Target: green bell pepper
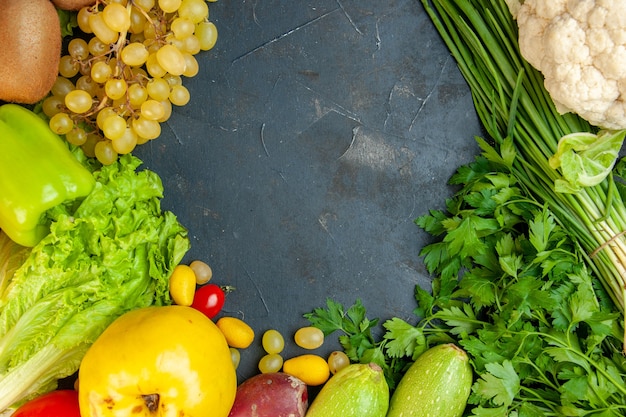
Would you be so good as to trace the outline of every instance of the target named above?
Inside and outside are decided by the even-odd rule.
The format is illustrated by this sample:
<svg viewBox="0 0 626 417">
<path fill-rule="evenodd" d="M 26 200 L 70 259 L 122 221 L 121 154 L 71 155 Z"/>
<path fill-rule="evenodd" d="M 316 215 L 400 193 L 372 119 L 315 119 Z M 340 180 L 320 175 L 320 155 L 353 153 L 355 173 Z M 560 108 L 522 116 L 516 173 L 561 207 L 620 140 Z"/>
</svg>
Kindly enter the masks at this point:
<svg viewBox="0 0 626 417">
<path fill-rule="evenodd" d="M 44 215 L 46 211 L 62 203 L 87 196 L 95 186 L 95 180 L 91 172 L 80 163 L 60 137 L 50 130 L 46 122 L 33 112 L 26 108 L 15 104 L 5 104 L 0 106 L 0 227 L 12 240 L 21 245 L 29 247 L 35 246 L 50 230 Z"/>
</svg>

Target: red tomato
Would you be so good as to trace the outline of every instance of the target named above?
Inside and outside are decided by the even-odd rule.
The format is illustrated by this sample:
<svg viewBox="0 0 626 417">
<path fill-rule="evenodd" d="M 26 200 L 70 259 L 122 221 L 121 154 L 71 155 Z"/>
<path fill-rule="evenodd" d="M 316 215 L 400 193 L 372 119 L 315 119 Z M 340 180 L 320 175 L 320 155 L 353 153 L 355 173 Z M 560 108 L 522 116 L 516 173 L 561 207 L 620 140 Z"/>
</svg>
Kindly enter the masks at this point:
<svg viewBox="0 0 626 417">
<path fill-rule="evenodd" d="M 225 292 L 221 287 L 215 284 L 207 284 L 200 287 L 195 293 L 191 307 L 202 312 L 208 317 L 212 319 L 220 312 L 224 304 L 225 298 Z"/>
<path fill-rule="evenodd" d="M 11 417 L 80 417 L 78 397 L 78 392 L 74 390 L 66 389 L 53 391 L 31 400 L 20 407 Z"/>
</svg>

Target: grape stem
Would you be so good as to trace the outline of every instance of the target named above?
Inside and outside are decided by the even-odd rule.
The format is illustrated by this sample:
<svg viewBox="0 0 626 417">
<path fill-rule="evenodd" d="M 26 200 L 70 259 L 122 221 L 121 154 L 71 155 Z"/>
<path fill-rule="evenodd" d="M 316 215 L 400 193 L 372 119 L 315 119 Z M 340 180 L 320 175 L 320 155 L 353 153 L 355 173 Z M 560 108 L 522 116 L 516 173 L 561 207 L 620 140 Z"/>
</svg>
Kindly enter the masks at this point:
<svg viewBox="0 0 626 417">
<path fill-rule="evenodd" d="M 122 64 L 120 58 L 121 51 L 126 44 L 127 40 L 128 31 L 127 29 L 120 33 L 118 39 L 115 45 L 112 50 L 115 54 L 117 60 L 117 64 L 115 70 L 117 72 L 113 75 L 117 77 L 122 71 L 121 66 Z M 130 20 L 133 5 L 133 1 L 132 0 L 128 2 L 126 9 Z"/>
<path fill-rule="evenodd" d="M 155 40 L 159 41 L 160 39 L 159 38 L 163 37 L 163 34 L 159 33 L 158 28 L 158 26 L 148 13 L 142 8 L 137 6 L 135 6 L 146 19 L 155 29 L 155 34 L 157 34 L 157 36 Z M 129 5 L 133 5 L 133 0 L 129 0 Z"/>
</svg>

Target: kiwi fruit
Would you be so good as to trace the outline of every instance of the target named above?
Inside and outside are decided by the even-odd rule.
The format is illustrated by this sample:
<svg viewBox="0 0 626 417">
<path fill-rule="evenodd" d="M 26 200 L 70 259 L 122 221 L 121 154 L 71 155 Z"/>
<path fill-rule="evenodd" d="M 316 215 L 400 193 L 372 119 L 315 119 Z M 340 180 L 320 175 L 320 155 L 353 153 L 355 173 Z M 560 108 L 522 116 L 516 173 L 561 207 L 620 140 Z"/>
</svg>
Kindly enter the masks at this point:
<svg viewBox="0 0 626 417">
<path fill-rule="evenodd" d="M 52 3 L 57 7 L 64 10 L 69 10 L 73 11 L 80 10 L 82 7 L 94 5 L 97 0 L 52 0 Z"/>
<path fill-rule="evenodd" d="M 58 74 L 58 68 L 61 52 L 61 44 L 62 40 L 59 17 L 55 6 L 48 0 L 0 0 L 0 58 L 0 101 L 33 104 L 45 97 L 53 86 Z"/>
</svg>

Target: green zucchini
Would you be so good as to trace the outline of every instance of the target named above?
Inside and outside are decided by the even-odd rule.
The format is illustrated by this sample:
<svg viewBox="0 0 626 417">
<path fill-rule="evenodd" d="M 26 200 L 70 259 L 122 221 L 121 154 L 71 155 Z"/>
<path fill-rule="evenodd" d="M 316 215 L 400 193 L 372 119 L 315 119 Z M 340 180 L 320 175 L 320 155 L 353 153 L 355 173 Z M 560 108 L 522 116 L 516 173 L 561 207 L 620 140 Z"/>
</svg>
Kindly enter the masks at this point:
<svg viewBox="0 0 626 417">
<path fill-rule="evenodd" d="M 351 364 L 339 371 L 328 380 L 310 405 L 305 417 L 385 417 L 389 406 L 389 389 L 381 367 L 375 364 Z"/>
<path fill-rule="evenodd" d="M 467 403 L 473 381 L 473 373 L 466 352 L 452 343 L 438 345 L 429 349 L 420 355 L 404 374 L 392 396 L 387 417 L 458 417 L 462 416 Z"/>
</svg>

